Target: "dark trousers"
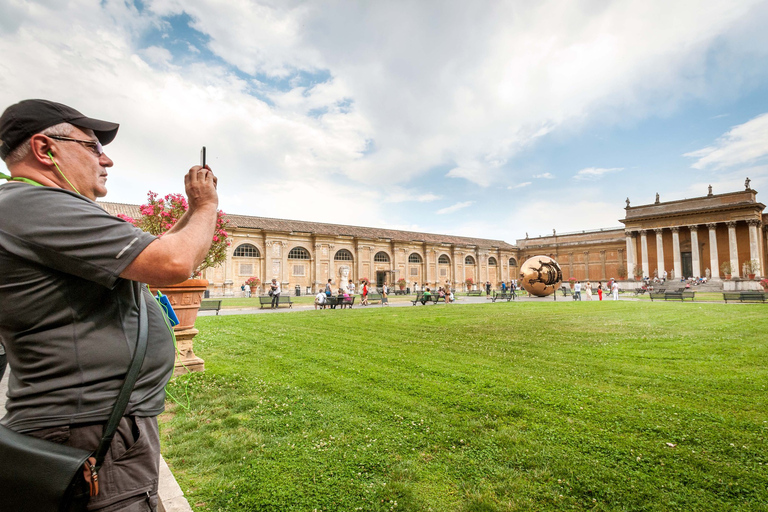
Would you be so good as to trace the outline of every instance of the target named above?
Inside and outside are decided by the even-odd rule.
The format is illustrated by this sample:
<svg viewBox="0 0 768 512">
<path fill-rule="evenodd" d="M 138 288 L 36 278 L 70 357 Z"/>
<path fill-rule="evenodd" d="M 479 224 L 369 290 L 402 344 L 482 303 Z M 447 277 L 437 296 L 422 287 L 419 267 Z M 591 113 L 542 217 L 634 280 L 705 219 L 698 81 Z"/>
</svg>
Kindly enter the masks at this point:
<svg viewBox="0 0 768 512">
<path fill-rule="evenodd" d="M 157 510 L 160 449 L 157 421 L 155 417 L 130 417 L 122 418 L 99 473 L 100 491 L 98 496 L 90 499 L 87 511 L 110 512 L 153 512 Z M 29 435 L 54 442 L 88 450 L 95 450 L 101 438 L 103 429 L 102 423 L 83 426 L 65 426 L 48 428 L 26 433 Z"/>
<path fill-rule="evenodd" d="M 271 307 L 273 308 L 277 308 L 279 303 L 279 298 L 280 294 L 278 293 L 276 293 L 272 295 Z"/>
</svg>

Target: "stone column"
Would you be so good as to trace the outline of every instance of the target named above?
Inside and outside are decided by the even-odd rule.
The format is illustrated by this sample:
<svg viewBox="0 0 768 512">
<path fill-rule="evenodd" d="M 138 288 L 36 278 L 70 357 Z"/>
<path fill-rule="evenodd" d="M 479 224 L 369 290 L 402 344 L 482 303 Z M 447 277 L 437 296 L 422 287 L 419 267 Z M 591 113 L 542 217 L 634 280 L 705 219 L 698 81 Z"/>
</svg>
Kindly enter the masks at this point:
<svg viewBox="0 0 768 512">
<path fill-rule="evenodd" d="M 662 236 L 663 228 L 655 228 L 654 230 L 656 234 L 656 241 L 657 263 L 657 267 L 658 277 L 662 278 L 665 270 L 664 257 L 663 240 Z"/>
<path fill-rule="evenodd" d="M 719 269 L 719 265 L 716 230 L 718 224 L 714 223 L 709 223 L 707 226 L 709 230 L 710 257 L 711 273 L 711 277 L 714 279 L 720 279 Z"/>
<path fill-rule="evenodd" d="M 321 266 L 322 248 L 322 244 L 315 243 L 314 266 L 313 276 L 312 283 L 313 293 L 317 293 L 319 291 L 321 284 L 320 282 L 321 278 Z"/>
<path fill-rule="evenodd" d="M 641 249 L 642 265 L 643 273 L 644 277 L 650 277 L 650 270 L 649 266 L 648 253 L 647 234 L 646 230 L 640 230 L 641 238 Z"/>
<path fill-rule="evenodd" d="M 601 280 L 606 280 L 607 278 L 606 265 L 606 251 L 604 250 L 599 251 L 599 252 L 601 264 Z M 621 264 L 621 250 L 619 250 L 619 257 L 620 261 L 619 264 Z"/>
<path fill-rule="evenodd" d="M 676 226 L 671 228 L 673 239 L 673 259 L 674 277 L 678 280 L 685 276 L 682 275 L 682 269 L 681 256 L 679 234 L 679 227 Z"/>
<path fill-rule="evenodd" d="M 748 220 L 749 229 L 750 251 L 750 259 L 753 261 L 757 261 L 760 265 L 759 272 L 753 272 L 757 275 L 762 275 L 763 271 L 763 265 L 760 257 L 760 253 L 758 231 L 760 224 L 760 220 Z"/>
<path fill-rule="evenodd" d="M 627 266 L 628 280 L 634 280 L 634 274 L 636 262 L 636 257 L 634 251 L 634 245 L 633 234 L 629 231 L 625 231 L 626 241 Z"/>
<path fill-rule="evenodd" d="M 288 261 L 287 257 L 288 253 L 286 241 L 279 242 L 281 265 L 281 275 L 278 279 L 281 285 L 281 289 L 282 293 L 286 293 L 286 289 L 288 286 L 290 281 L 290 277 L 292 273 L 292 269 L 288 269 Z M 279 244 L 276 241 L 275 244 Z"/>
<path fill-rule="evenodd" d="M 692 256 L 692 267 L 693 277 L 702 277 L 699 251 L 700 249 L 698 239 L 697 225 L 690 225 L 688 227 L 690 231 L 691 238 Z"/>
<path fill-rule="evenodd" d="M 740 277 L 740 271 L 738 257 L 738 249 L 736 235 L 736 221 L 727 222 L 729 241 L 729 253 L 732 270 L 732 277 Z"/>
<path fill-rule="evenodd" d="M 335 264 L 334 255 L 334 244 L 328 244 L 328 254 L 329 258 L 328 269 L 328 275 L 321 284 L 322 288 L 321 289 L 325 290 L 325 286 L 328 278 L 333 279 L 335 271 L 334 270 L 334 262 Z M 354 255 L 355 260 L 359 260 L 359 255 L 358 254 Z"/>
<path fill-rule="evenodd" d="M 583 251 L 585 262 L 585 280 L 589 280 L 589 251 Z"/>
<path fill-rule="evenodd" d="M 569 277 L 574 277 L 573 263 L 574 261 L 574 253 L 570 251 L 569 256 Z"/>
</svg>

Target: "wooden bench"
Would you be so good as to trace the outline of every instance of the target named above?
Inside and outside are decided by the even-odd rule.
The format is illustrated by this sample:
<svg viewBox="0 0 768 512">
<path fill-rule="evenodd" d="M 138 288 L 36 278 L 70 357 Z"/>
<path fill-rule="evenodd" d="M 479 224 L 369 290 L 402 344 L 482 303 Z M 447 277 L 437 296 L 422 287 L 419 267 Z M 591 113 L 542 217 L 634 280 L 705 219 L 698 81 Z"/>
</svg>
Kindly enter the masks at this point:
<svg viewBox="0 0 768 512">
<path fill-rule="evenodd" d="M 373 302 L 377 302 L 381 303 L 382 302 L 383 294 L 381 293 L 369 293 L 367 299 L 369 303 Z"/>
<path fill-rule="evenodd" d="M 334 310 L 338 305 L 342 309 L 347 307 L 351 308 L 354 304 L 356 296 L 353 295 L 345 299 L 343 296 L 337 295 L 336 296 L 326 297 L 326 301 L 323 305 L 324 307 L 327 306 Z"/>
<path fill-rule="evenodd" d="M 504 300 L 508 301 L 512 300 L 517 296 L 511 291 L 495 291 L 491 298 L 494 303 L 498 300 Z"/>
<path fill-rule="evenodd" d="M 221 308 L 222 300 L 202 300 L 199 310 L 202 311 L 208 311 L 212 310 L 216 311 L 216 315 L 218 315 Z"/>
<path fill-rule="evenodd" d="M 428 302 L 433 302 L 431 303 L 436 304 L 442 299 L 435 293 L 430 293 L 429 297 L 424 300 L 424 292 L 417 292 L 415 300 L 411 301 L 414 306 L 418 303 L 423 303 L 424 305 Z"/>
<path fill-rule="evenodd" d="M 726 303 L 730 300 L 732 301 L 739 300 L 739 302 L 766 302 L 766 294 L 762 292 L 756 291 L 743 291 L 739 292 L 723 292 L 723 298 Z"/>
<path fill-rule="evenodd" d="M 271 307 L 272 303 L 272 297 L 268 295 L 259 295 L 260 306 L 260 310 L 267 306 Z M 283 294 L 281 293 L 279 297 L 278 306 L 287 305 L 292 308 L 293 303 L 290 298 L 289 294 Z"/>
<path fill-rule="evenodd" d="M 571 290 L 567 287 L 561 287 L 560 290 L 562 291 L 563 295 L 564 296 L 573 295 L 573 291 Z"/>
<path fill-rule="evenodd" d="M 647 290 L 644 288 L 635 288 L 634 293 L 634 295 L 639 295 L 644 294 Z"/>
<path fill-rule="evenodd" d="M 468 297 L 469 296 L 480 296 L 485 292 L 482 290 L 471 290 L 466 293 Z M 420 293 L 422 292 L 417 292 Z"/>
<path fill-rule="evenodd" d="M 399 289 L 399 288 L 394 290 L 394 295 L 406 295 L 407 293 L 405 289 Z"/>
<path fill-rule="evenodd" d="M 676 291 L 674 292 L 649 292 L 649 295 L 652 301 L 655 299 L 674 300 L 682 300 L 688 299 L 695 300 L 695 292 L 685 291 Z"/>
</svg>

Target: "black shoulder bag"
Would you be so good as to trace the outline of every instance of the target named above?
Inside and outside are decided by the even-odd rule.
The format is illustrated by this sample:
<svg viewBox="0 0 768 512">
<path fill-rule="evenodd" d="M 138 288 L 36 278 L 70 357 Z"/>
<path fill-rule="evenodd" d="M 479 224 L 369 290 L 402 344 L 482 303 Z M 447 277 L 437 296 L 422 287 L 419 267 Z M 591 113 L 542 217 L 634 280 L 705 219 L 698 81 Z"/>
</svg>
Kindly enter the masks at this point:
<svg viewBox="0 0 768 512">
<path fill-rule="evenodd" d="M 93 453 L 80 449 L 21 434 L 0 425 L 0 487 L 2 494 L 3 509 L 19 512 L 71 512 L 84 511 L 90 497 L 98 495 L 98 473 L 128 403 L 146 353 L 148 328 L 146 303 L 141 289 L 139 289 L 140 314 L 136 350 L 99 445 Z M 84 470 L 90 474 L 90 483 L 85 477 Z"/>
</svg>

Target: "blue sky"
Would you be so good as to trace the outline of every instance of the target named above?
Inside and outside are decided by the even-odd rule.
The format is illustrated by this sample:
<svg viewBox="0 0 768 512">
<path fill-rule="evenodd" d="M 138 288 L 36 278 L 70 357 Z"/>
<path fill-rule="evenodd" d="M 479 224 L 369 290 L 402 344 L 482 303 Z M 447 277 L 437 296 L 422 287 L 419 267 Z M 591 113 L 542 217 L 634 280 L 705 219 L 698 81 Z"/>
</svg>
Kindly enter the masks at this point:
<svg viewBox="0 0 768 512">
<path fill-rule="evenodd" d="M 627 196 L 633 205 L 652 202 L 657 191 L 663 201 L 703 195 L 712 183 L 715 193 L 740 190 L 747 175 L 757 191 L 768 189 L 768 4 L 764 1 L 622 1 L 394 2 L 157 0 L 32 2 L 8 0 L 0 3 L 0 105 L 4 107 L 27 97 L 43 97 L 67 103 L 89 115 L 121 122 L 120 135 L 107 151 L 116 163 L 109 176 L 107 201 L 141 203 L 150 189 L 162 194 L 182 191 L 184 171 L 196 163 L 200 145 L 208 146 L 210 164 L 220 179 L 220 208 L 233 213 L 417 230 L 508 240 L 560 232 L 618 226 Z"/>
</svg>

